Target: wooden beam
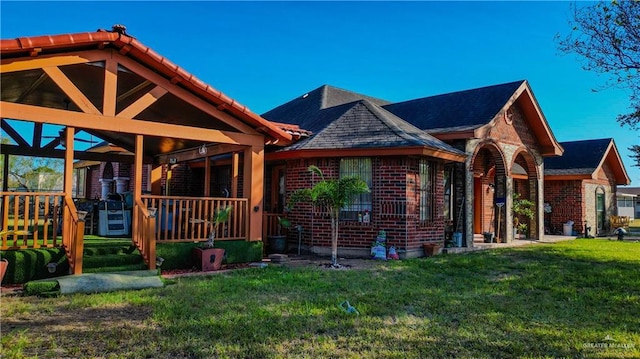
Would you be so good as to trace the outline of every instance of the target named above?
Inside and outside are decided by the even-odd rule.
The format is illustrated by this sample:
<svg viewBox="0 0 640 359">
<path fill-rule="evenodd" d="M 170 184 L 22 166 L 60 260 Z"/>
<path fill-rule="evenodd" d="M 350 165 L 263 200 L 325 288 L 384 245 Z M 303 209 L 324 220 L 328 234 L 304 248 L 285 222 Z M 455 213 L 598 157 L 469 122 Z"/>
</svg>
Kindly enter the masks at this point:
<svg viewBox="0 0 640 359">
<path fill-rule="evenodd" d="M 9 154 L 6 153 L 2 151 L 0 151 L 4 157 L 3 166 L 3 182 L 2 189 L 3 193 L 8 191 L 9 163 Z"/>
<path fill-rule="evenodd" d="M 0 62 L 0 73 L 7 73 L 27 70 L 40 69 L 45 67 L 70 65 L 90 62 L 103 61 L 110 57 L 111 57 L 111 51 L 97 50 L 71 52 L 64 54 L 55 54 L 40 56 L 33 58 L 29 58 L 23 57 L 19 58 L 3 59 Z"/>
<path fill-rule="evenodd" d="M 2 118 L 0 122 L 0 126 L 2 130 L 6 132 L 6 134 L 14 140 L 18 145 L 23 146 L 30 147 L 29 143 L 3 118 Z"/>
<path fill-rule="evenodd" d="M 39 123 L 35 123 L 37 124 L 34 124 L 33 138 L 33 142 L 32 147 L 36 148 L 40 148 L 41 146 L 43 124 Z"/>
<path fill-rule="evenodd" d="M 243 197 L 247 198 L 249 210 L 248 241 L 262 241 L 263 200 L 264 188 L 264 149 L 261 145 L 245 148 L 243 159 L 244 163 L 243 182 Z"/>
<path fill-rule="evenodd" d="M 176 162 L 184 162 L 218 155 L 238 151 L 244 151 L 245 146 L 240 145 L 220 144 L 218 145 L 212 145 L 206 146 L 207 151 L 204 155 L 199 152 L 200 147 L 187 150 L 174 152 L 156 156 L 157 162 L 160 163 L 166 164 L 170 163 L 170 159 L 175 159 Z"/>
<path fill-rule="evenodd" d="M 116 112 L 117 102 L 117 90 L 118 68 L 118 62 L 114 59 L 107 59 L 105 66 L 105 80 L 104 84 L 103 105 L 103 114 L 107 116 L 115 116 Z"/>
<path fill-rule="evenodd" d="M 115 55 L 118 62 L 129 70 L 168 90 L 171 94 L 206 113 L 231 126 L 244 133 L 249 134 L 257 135 L 258 133 L 254 128 L 233 116 L 225 112 L 219 110 L 212 104 L 194 95 L 190 92 L 174 84 L 169 80 L 145 67 L 139 63 L 129 58 L 119 55 Z"/>
<path fill-rule="evenodd" d="M 161 181 L 163 169 L 163 165 L 158 165 L 160 166 L 154 166 L 151 171 L 151 175 L 150 179 L 151 183 L 151 193 L 154 195 L 162 195 L 161 186 Z"/>
<path fill-rule="evenodd" d="M 91 102 L 58 67 L 45 67 L 43 69 L 48 76 L 63 90 L 70 100 L 74 102 L 83 112 L 93 114 L 101 114 L 100 112 Z"/>
<path fill-rule="evenodd" d="M 64 160 L 64 169 L 63 174 L 64 178 L 63 187 L 63 191 L 67 197 L 72 197 L 73 179 L 73 164 L 74 156 L 73 141 L 75 133 L 75 127 L 67 127 L 64 133 L 65 138 L 66 142 L 66 146 Z"/>
<path fill-rule="evenodd" d="M 116 103 L 118 103 L 127 98 L 128 98 L 137 93 L 146 87 L 152 84 L 149 80 L 145 80 L 138 85 L 127 91 L 116 98 Z"/>
<path fill-rule="evenodd" d="M 0 144 L 0 153 L 7 154 L 34 157 L 64 158 L 65 152 L 64 150 L 55 149 L 24 147 L 7 144 Z M 104 153 L 80 151 L 74 151 L 74 159 L 107 162 L 112 162 L 133 163 L 134 159 L 134 156 L 114 153 Z M 154 163 L 153 158 L 145 155 L 144 163 Z"/>
<path fill-rule="evenodd" d="M 214 142 L 230 144 L 237 144 L 255 146 L 263 146 L 264 142 L 263 136 L 235 132 L 198 128 L 188 126 L 162 123 L 131 119 L 125 119 L 100 115 L 33 106 L 0 101 L 0 117 L 34 122 L 55 124 L 65 126 L 82 127 L 92 130 L 98 130 L 172 138 L 177 138 L 200 141 L 207 143 Z"/>
<path fill-rule="evenodd" d="M 135 201 L 141 201 L 142 187 L 142 182 L 143 156 L 143 135 L 136 135 L 135 144 L 135 150 L 134 173 L 134 189 L 133 194 Z"/>
<path fill-rule="evenodd" d="M 139 114 L 160 98 L 165 95 L 168 91 L 160 86 L 157 86 L 148 92 L 125 109 L 118 113 L 116 117 L 123 118 L 133 118 Z"/>
</svg>

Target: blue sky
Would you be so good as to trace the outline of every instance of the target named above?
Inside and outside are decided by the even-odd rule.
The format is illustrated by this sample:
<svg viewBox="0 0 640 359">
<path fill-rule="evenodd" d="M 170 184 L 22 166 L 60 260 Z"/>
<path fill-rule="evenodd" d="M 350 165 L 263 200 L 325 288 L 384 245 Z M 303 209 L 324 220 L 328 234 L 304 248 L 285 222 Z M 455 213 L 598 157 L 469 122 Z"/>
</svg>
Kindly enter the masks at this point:
<svg viewBox="0 0 640 359">
<path fill-rule="evenodd" d="M 569 32 L 569 2 L 117 2 L 19 2 L 1 1 L 1 38 L 93 31 L 99 28 L 110 29 L 113 24 L 124 24 L 129 34 L 201 79 L 258 113 L 262 113 L 310 90 L 326 84 L 393 101 L 399 101 L 524 79 L 528 81 L 558 141 L 614 137 L 634 187 L 640 185 L 640 168 L 632 166 L 627 147 L 640 143 L 640 134 L 619 126 L 615 120 L 617 114 L 628 111 L 628 94 L 622 90 L 610 88 L 594 92 L 605 83 L 606 77 L 581 70 L 581 59 L 571 55 L 559 55 L 553 36 Z"/>
</svg>

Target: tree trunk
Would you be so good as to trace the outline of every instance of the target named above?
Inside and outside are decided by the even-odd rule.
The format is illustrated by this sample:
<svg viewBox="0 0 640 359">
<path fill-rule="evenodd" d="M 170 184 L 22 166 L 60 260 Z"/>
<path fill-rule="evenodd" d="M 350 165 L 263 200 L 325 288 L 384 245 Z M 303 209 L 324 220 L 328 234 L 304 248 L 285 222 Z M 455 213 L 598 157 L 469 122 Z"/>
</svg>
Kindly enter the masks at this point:
<svg viewBox="0 0 640 359">
<path fill-rule="evenodd" d="M 334 267 L 338 266 L 337 259 L 337 253 L 338 231 L 338 216 L 333 213 L 332 214 L 331 218 L 332 247 L 332 256 L 331 260 L 332 264 Z"/>
</svg>

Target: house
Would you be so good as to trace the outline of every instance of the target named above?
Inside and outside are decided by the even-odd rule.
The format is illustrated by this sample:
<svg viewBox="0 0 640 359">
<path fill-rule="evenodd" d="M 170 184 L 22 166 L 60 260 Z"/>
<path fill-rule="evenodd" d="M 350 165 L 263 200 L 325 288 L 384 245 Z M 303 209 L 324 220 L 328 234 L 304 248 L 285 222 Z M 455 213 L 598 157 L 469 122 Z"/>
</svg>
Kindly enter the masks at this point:
<svg viewBox="0 0 640 359">
<path fill-rule="evenodd" d="M 419 256 L 424 243 L 444 241 L 445 229 L 463 234 L 463 246 L 472 247 L 475 239 L 487 232 L 495 233 L 498 241 L 513 241 L 513 216 L 511 212 L 513 193 L 519 193 L 536 204 L 536 215 L 528 224 L 530 238 L 540 238 L 543 234 L 543 158 L 562 155 L 562 148 L 553 135 L 527 81 L 526 80 L 395 103 L 325 85 L 298 97 L 263 114 L 265 119 L 311 131 L 311 135 L 283 148 L 266 150 L 267 182 L 265 209 L 278 214 L 288 194 L 299 188 L 311 186 L 315 180 L 305 169 L 311 164 L 315 164 L 331 177 L 358 175 L 367 181 L 372 192 L 357 199 L 356 203 L 344 211 L 341 229 L 341 252 L 364 253 L 380 230 L 386 230 L 391 243 L 406 257 Z M 301 244 L 312 251 L 324 252 L 330 238 L 326 214 L 319 208 L 294 209 L 288 216 L 303 228 Z M 368 215 L 368 222 L 360 220 L 364 215 Z"/>
<path fill-rule="evenodd" d="M 618 187 L 616 196 L 617 198 L 618 211 L 617 215 L 622 216 L 629 216 L 631 221 L 640 217 L 640 187 Z"/>
<path fill-rule="evenodd" d="M 616 194 L 618 185 L 628 185 L 630 181 L 613 139 L 609 138 L 600 139 L 564 142 L 559 143 L 565 150 L 562 157 L 549 158 L 545 159 L 544 184 L 544 201 L 549 204 L 549 209 L 546 214 L 546 226 L 551 233 L 560 233 L 565 223 L 573 222 L 573 232 L 585 234 L 585 228 L 590 228 L 589 235 L 606 235 L 611 229 L 609 223 L 610 216 L 617 214 Z"/>
</svg>

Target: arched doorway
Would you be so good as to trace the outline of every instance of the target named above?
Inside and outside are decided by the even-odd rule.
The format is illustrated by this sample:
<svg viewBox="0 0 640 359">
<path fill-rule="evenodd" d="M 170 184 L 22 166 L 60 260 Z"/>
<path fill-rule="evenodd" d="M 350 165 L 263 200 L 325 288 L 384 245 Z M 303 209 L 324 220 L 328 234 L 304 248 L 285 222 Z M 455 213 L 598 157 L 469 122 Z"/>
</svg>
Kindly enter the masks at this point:
<svg viewBox="0 0 640 359">
<path fill-rule="evenodd" d="M 513 180 L 513 195 L 519 198 L 528 200 L 534 204 L 533 209 L 534 218 L 529 218 L 521 215 L 517 216 L 517 222 L 524 225 L 523 229 L 517 232 L 527 238 L 538 238 L 539 234 L 538 225 L 539 221 L 537 207 L 538 209 L 538 173 L 534 158 L 524 149 L 516 153 L 511 168 L 511 176 Z"/>
<path fill-rule="evenodd" d="M 471 166 L 473 173 L 473 225 L 472 227 L 475 238 L 481 236 L 485 233 L 493 233 L 497 239 L 504 238 L 505 229 L 504 226 L 504 207 L 495 205 L 497 204 L 504 203 L 506 190 L 506 176 L 504 156 L 499 148 L 494 143 L 490 142 L 479 146 L 472 160 Z"/>
</svg>

